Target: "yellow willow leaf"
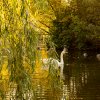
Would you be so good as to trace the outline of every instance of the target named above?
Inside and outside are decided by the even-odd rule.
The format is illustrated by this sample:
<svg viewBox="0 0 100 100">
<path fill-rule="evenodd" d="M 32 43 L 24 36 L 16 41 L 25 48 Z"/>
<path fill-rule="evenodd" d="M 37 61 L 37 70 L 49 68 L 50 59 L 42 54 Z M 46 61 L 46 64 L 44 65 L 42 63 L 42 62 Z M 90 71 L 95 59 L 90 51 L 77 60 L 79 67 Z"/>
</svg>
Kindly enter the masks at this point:
<svg viewBox="0 0 100 100">
<path fill-rule="evenodd" d="M 45 48 L 44 48 L 41 50 L 42 58 L 47 58 L 47 52 Z"/>
<path fill-rule="evenodd" d="M 9 79 L 9 73 L 7 68 L 8 62 L 6 61 L 4 61 L 4 63 L 2 67 L 1 73 L 2 79 Z"/>
<path fill-rule="evenodd" d="M 27 3 L 30 7 L 30 4 L 31 0 L 26 0 Z"/>
<path fill-rule="evenodd" d="M 8 0 L 8 5 L 11 7 L 13 7 L 13 1 L 12 0 Z"/>
<path fill-rule="evenodd" d="M 21 1 L 19 0 L 19 2 L 17 2 L 17 6 L 16 11 L 19 16 L 20 16 L 21 6 Z"/>
</svg>

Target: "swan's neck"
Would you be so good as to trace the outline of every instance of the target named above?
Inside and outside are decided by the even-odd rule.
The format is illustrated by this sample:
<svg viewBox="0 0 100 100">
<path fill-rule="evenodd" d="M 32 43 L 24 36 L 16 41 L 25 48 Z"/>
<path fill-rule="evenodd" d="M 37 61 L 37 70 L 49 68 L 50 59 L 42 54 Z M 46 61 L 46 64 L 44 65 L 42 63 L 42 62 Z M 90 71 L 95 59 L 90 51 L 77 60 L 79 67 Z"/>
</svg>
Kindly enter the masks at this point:
<svg viewBox="0 0 100 100">
<path fill-rule="evenodd" d="M 61 64 L 60 68 L 61 66 L 60 71 L 60 76 L 63 77 L 63 73 L 64 65 L 63 54 L 64 56 L 64 51 L 62 51 L 60 57 L 60 64 Z"/>
<path fill-rule="evenodd" d="M 64 51 L 62 51 L 60 56 L 60 60 L 61 64 L 64 64 L 63 55 L 64 55 Z"/>
</svg>

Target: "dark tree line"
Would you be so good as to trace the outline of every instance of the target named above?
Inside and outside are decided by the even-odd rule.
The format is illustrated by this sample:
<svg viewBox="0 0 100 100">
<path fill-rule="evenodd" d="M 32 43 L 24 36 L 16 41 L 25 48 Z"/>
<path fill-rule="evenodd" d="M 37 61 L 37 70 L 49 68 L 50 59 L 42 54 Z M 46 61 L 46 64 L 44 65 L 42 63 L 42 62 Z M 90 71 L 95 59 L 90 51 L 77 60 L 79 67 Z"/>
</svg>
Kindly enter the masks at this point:
<svg viewBox="0 0 100 100">
<path fill-rule="evenodd" d="M 52 38 L 52 39 L 57 46 L 57 48 L 61 48 L 65 43 L 67 45 L 69 49 L 76 49 L 76 48 L 81 50 L 86 49 L 94 49 L 99 47 L 100 30 L 100 1 L 98 0 L 71 0 L 68 5 L 64 8 L 62 4 L 62 6 L 60 5 L 59 9 L 55 9 L 59 11 L 59 13 L 55 14 L 56 18 L 56 19 L 52 21 L 53 26 L 50 29 L 51 34 Z M 96 47 L 97 45 L 98 47 Z"/>
</svg>

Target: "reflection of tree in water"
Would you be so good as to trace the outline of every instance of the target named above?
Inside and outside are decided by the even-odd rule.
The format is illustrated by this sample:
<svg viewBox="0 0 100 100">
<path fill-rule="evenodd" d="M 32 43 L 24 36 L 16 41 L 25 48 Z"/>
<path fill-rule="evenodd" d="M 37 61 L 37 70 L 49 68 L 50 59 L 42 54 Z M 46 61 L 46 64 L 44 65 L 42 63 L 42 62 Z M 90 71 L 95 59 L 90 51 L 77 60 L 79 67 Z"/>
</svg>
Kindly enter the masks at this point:
<svg viewBox="0 0 100 100">
<path fill-rule="evenodd" d="M 78 92 L 78 96 L 80 96 L 86 100 L 100 100 L 100 83 L 99 85 L 100 81 L 100 71 L 99 73 L 100 69 L 100 62 L 97 61 L 95 56 L 91 57 L 90 60 L 89 58 L 87 63 L 86 59 L 82 60 L 85 61 L 81 64 L 83 64 L 83 67 L 81 69 L 81 74 L 82 72 L 84 76 L 82 76 L 83 80 L 82 81 L 82 85 L 80 91 Z"/>
<path fill-rule="evenodd" d="M 64 55 L 64 74 L 65 78 L 64 83 L 64 91 L 65 95 L 67 93 L 66 97 L 67 96 L 69 96 L 69 99 L 75 100 L 79 99 L 79 100 L 83 99 L 81 100 L 99 100 L 100 98 L 100 84 L 99 86 L 100 80 L 100 75 L 99 73 L 100 69 L 99 65 L 100 67 L 100 62 L 95 59 L 97 58 L 90 56 L 92 57 L 89 56 L 86 58 L 83 57 L 83 55 L 80 55 L 79 58 L 75 58 L 75 60 L 71 61 L 69 60 L 69 56 L 68 55 Z M 70 61 L 70 64 L 69 65 L 65 65 L 69 63 Z"/>
<path fill-rule="evenodd" d="M 52 80 L 50 84 L 50 80 L 48 83 L 46 78 L 46 85 L 45 83 L 43 78 L 42 82 L 44 82 L 42 85 L 44 86 L 40 88 L 39 84 L 38 87 L 38 91 L 36 92 L 37 94 L 35 95 L 38 97 L 42 97 L 39 99 L 42 99 L 44 97 L 45 100 L 100 100 L 100 73 L 99 75 L 100 67 L 100 62 L 96 60 L 96 59 L 93 55 L 93 57 L 88 56 L 87 58 L 84 58 L 83 55 L 80 55 L 78 59 L 78 57 L 74 59 L 70 59 L 69 57 L 69 53 L 64 55 L 64 69 L 63 73 L 65 77 L 64 84 L 62 88 L 58 88 L 61 86 L 57 85 L 58 84 L 57 79 L 59 82 L 59 79 L 57 78 L 51 78 Z M 52 82 L 52 86 L 51 88 L 51 84 Z M 50 89 L 49 87 L 48 85 L 50 85 Z M 39 91 L 41 92 L 39 93 L 37 93 Z M 55 85 L 55 89 L 54 87 Z"/>
<path fill-rule="evenodd" d="M 69 63 L 68 59 L 69 61 L 68 57 L 68 53 L 66 53 L 63 55 L 64 61 L 64 67 L 63 71 L 65 78 L 66 82 L 68 80 L 69 82 L 70 74 L 71 74 L 70 71 L 70 67 Z"/>
<path fill-rule="evenodd" d="M 63 98 L 64 100 L 68 99 L 69 100 L 70 88 L 70 82 L 71 72 L 70 68 L 69 61 L 68 53 L 66 53 L 63 55 L 64 63 L 64 67 L 63 71 L 64 79 L 63 92 Z"/>
<path fill-rule="evenodd" d="M 84 97 L 80 96 L 82 91 L 83 91 L 82 89 L 86 86 L 87 82 L 87 78 L 90 76 L 88 76 L 89 74 L 87 66 L 88 68 L 88 61 L 87 63 L 88 58 L 84 58 L 81 56 L 80 55 L 78 59 L 78 56 L 77 59 L 76 57 L 74 61 L 73 58 L 71 63 L 70 59 L 71 60 L 68 55 L 69 54 L 65 55 L 64 56 L 64 71 L 63 71 L 65 78 L 64 83 L 66 86 L 67 88 L 63 91 L 67 91 L 67 95 L 69 95 L 69 99 L 73 99 L 77 98 L 75 99 L 79 98 L 81 99 Z"/>
</svg>

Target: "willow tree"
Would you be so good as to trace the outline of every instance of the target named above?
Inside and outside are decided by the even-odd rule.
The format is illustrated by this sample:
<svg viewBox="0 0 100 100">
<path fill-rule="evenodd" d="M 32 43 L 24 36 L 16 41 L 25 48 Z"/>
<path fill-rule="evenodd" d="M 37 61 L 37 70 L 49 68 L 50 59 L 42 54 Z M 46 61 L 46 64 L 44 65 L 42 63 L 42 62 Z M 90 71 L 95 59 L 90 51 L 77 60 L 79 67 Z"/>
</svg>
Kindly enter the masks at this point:
<svg viewBox="0 0 100 100">
<path fill-rule="evenodd" d="M 34 99 L 34 90 L 32 84 L 32 76 L 36 62 L 37 54 L 37 48 L 39 41 L 39 34 L 37 33 L 41 32 L 48 33 L 49 24 L 50 21 L 52 17 L 51 17 L 46 14 L 44 14 L 44 10 L 46 12 L 50 11 L 47 5 L 48 5 L 46 0 L 39 1 L 40 0 L 34 1 L 36 0 L 1 0 L 0 3 L 1 7 L 0 5 L 0 66 L 1 72 L 4 68 L 7 70 L 6 75 L 6 77 L 2 77 L 4 75 L 1 75 L 1 76 L 0 86 L 5 88 L 0 88 L 0 92 L 2 99 L 5 99 L 5 92 L 7 93 L 11 92 L 9 90 L 9 86 L 13 87 L 14 85 L 16 90 L 16 91 L 15 95 L 13 99 L 20 100 L 24 99 L 28 100 L 29 98 L 29 93 L 31 93 L 31 99 Z M 52 16 L 54 14 L 50 14 L 53 12 L 49 12 L 49 14 Z M 44 9 L 44 5 L 47 9 Z M 44 4 L 43 1 L 44 1 L 46 2 Z M 47 23 L 49 23 L 48 24 L 44 24 Z M 42 11 L 41 9 L 42 6 Z"/>
<path fill-rule="evenodd" d="M 16 100 L 24 98 L 23 95 L 27 90 L 32 90 L 30 73 L 34 70 L 35 63 L 36 57 L 36 47 L 38 42 L 38 37 L 37 33 L 34 28 L 30 23 L 32 16 L 31 18 L 31 14 L 28 5 L 30 5 L 31 2 L 28 0 L 1 0 L 0 3 L 1 6 L 0 7 L 0 44 L 0 55 L 1 63 L 0 68 L 5 63 L 4 61 L 6 60 L 8 63 L 6 67 L 8 70 L 9 80 L 8 78 L 9 84 L 14 85 L 15 83 L 17 87 Z M 27 69 L 26 67 L 27 65 Z M 4 59 L 5 57 L 5 60 Z M 6 90 L 7 92 L 7 89 Z M 3 97 L 3 94 L 2 95 Z"/>
</svg>

